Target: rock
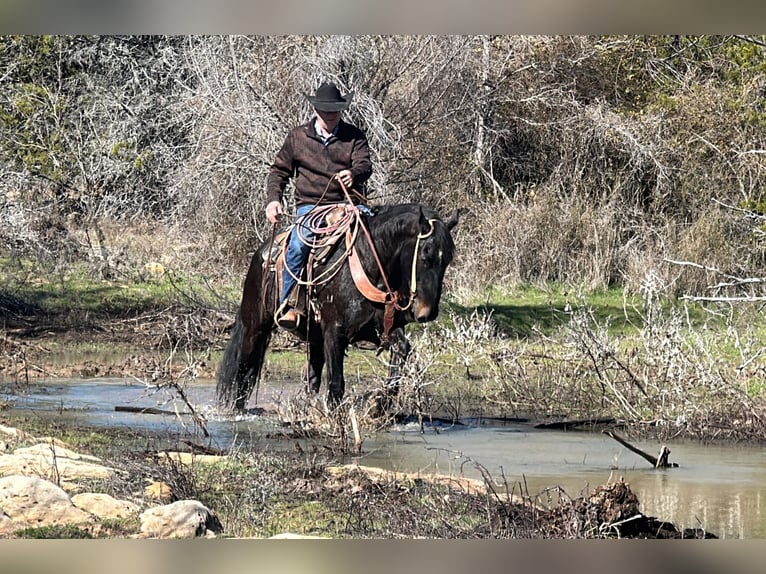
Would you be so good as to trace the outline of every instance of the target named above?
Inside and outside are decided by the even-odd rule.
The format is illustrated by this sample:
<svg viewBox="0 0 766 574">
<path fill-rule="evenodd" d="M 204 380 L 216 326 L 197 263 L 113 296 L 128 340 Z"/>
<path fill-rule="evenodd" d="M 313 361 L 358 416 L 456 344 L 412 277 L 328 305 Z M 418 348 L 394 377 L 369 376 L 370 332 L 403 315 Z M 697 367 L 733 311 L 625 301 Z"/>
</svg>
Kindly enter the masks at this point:
<svg viewBox="0 0 766 574">
<path fill-rule="evenodd" d="M 36 443 L 39 443 L 51 445 L 57 448 L 65 448 L 71 451 L 73 447 L 69 444 L 55 437 L 47 436 L 34 439 Z M 89 457 L 86 455 L 81 455 L 83 456 L 97 460 L 100 460 L 95 457 Z"/>
<path fill-rule="evenodd" d="M 13 454 L 24 456 L 53 457 L 60 458 L 64 458 L 72 460 L 82 460 L 99 463 L 102 461 L 97 457 L 78 453 L 63 445 L 67 444 L 56 440 L 52 440 L 49 442 L 39 443 L 32 446 L 16 449 Z"/>
<path fill-rule="evenodd" d="M 324 486 L 331 489 L 357 488 L 353 481 L 353 476 L 360 476 L 375 482 L 413 482 L 422 481 L 434 484 L 439 484 L 470 494 L 482 494 L 487 493 L 487 483 L 483 480 L 458 476 L 450 476 L 427 472 L 406 472 L 390 470 L 351 463 L 339 466 L 329 466 L 325 469 L 330 478 Z M 493 492 L 515 503 L 530 505 L 529 501 L 515 494 L 502 492 L 502 485 L 495 483 Z M 351 483 L 347 482 L 351 477 Z"/>
<path fill-rule="evenodd" d="M 145 488 L 144 493 L 145 497 L 151 500 L 166 502 L 170 502 L 173 497 L 172 488 L 164 482 L 156 481 L 151 483 Z"/>
<path fill-rule="evenodd" d="M 78 479 L 109 478 L 115 474 L 114 469 L 101 465 L 98 458 L 80 454 L 63 447 L 55 447 L 48 444 L 38 444 L 34 446 L 16 449 L 12 454 L 0 454 L 0 476 L 18 475 L 38 477 L 49 479 L 59 483 L 72 482 Z"/>
<path fill-rule="evenodd" d="M 159 538 L 191 538 L 205 536 L 212 537 L 214 532 L 222 530 L 220 523 L 203 504 L 195 500 L 181 500 L 167 505 L 151 508 L 140 514 L 141 525 L 140 530 L 144 537 Z"/>
<path fill-rule="evenodd" d="M 17 440 L 26 440 L 32 438 L 32 436 L 22 430 L 0 424 L 0 434 L 4 435 Z"/>
<path fill-rule="evenodd" d="M 7 476 L 0 479 L 0 534 L 9 534 L 22 528 L 72 524 L 76 525 L 93 522 L 94 516 L 74 505 L 64 490 L 49 481 L 34 477 L 24 476 Z"/>
<path fill-rule="evenodd" d="M 127 518 L 134 515 L 137 515 L 140 509 L 137 505 L 131 502 L 123 500 L 118 500 L 107 494 L 99 493 L 81 493 L 71 497 L 72 503 L 77 507 L 101 519 L 118 519 Z"/>
<path fill-rule="evenodd" d="M 167 459 L 183 465 L 189 466 L 195 463 L 206 464 L 215 464 L 226 460 L 229 458 L 224 455 L 218 455 L 200 454 L 187 452 L 169 451 L 164 451 L 159 453 L 160 459 L 165 458 Z"/>
</svg>

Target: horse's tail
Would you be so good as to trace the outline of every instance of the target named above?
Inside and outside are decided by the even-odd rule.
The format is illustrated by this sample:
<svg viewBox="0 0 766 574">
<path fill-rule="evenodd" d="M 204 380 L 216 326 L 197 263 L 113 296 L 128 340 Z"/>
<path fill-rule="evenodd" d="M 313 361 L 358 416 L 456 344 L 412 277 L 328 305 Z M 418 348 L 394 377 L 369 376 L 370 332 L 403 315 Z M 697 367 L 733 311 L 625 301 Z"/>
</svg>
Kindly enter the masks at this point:
<svg viewBox="0 0 766 574">
<path fill-rule="evenodd" d="M 227 410 L 232 410 L 235 406 L 239 392 L 238 377 L 237 378 L 240 361 L 244 326 L 239 312 L 237 318 L 221 360 L 217 370 L 217 375 L 216 394 L 218 407 Z"/>
</svg>

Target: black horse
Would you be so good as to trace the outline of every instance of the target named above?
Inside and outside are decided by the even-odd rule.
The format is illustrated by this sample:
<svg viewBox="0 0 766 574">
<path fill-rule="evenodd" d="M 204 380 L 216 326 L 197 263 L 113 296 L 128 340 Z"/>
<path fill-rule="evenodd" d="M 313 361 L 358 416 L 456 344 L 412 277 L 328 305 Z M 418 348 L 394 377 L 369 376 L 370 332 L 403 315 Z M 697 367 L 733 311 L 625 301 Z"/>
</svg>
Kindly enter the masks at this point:
<svg viewBox="0 0 766 574">
<path fill-rule="evenodd" d="M 396 392 L 400 369 L 410 350 L 404 331 L 405 325 L 413 321 L 428 322 L 437 318 L 445 270 L 454 257 L 455 246 L 450 231 L 458 222 L 458 211 L 444 221 L 435 210 L 417 203 L 372 207 L 371 212 L 357 216 L 367 231 L 358 232 L 354 245 L 357 256 L 348 257 L 350 249 L 341 248 L 341 241 L 316 271 L 321 274 L 323 268 L 338 267 L 328 281 L 312 288 L 309 320 L 302 322 L 297 333 L 309 346 L 308 384 L 312 392 L 319 393 L 323 368 L 327 363 L 328 402 L 336 406 L 343 398 L 345 387 L 343 368 L 345 352 L 350 344 L 363 340 L 391 350 L 388 385 L 391 394 Z M 244 284 L 241 304 L 237 319 L 217 372 L 217 402 L 221 409 L 243 411 L 259 379 L 266 350 L 275 327 L 274 315 L 276 306 L 277 272 L 271 262 L 271 242 L 267 242 L 253 255 Z M 364 289 L 364 276 L 370 281 Z"/>
</svg>

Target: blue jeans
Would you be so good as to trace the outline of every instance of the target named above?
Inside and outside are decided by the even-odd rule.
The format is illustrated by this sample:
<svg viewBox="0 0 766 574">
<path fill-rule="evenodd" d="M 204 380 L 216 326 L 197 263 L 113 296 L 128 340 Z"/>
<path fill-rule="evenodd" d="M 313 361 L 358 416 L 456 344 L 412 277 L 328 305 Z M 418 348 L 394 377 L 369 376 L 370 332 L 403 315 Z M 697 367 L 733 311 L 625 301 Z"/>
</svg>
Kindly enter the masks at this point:
<svg viewBox="0 0 766 574">
<path fill-rule="evenodd" d="M 302 271 L 311 250 L 311 245 L 314 235 L 310 229 L 301 225 L 301 220 L 315 207 L 312 205 L 302 205 L 296 209 L 295 224 L 289 238 L 285 261 L 286 267 L 283 273 L 283 278 L 282 289 L 279 304 L 281 305 L 288 297 L 297 282 L 294 277 L 299 277 Z"/>
</svg>

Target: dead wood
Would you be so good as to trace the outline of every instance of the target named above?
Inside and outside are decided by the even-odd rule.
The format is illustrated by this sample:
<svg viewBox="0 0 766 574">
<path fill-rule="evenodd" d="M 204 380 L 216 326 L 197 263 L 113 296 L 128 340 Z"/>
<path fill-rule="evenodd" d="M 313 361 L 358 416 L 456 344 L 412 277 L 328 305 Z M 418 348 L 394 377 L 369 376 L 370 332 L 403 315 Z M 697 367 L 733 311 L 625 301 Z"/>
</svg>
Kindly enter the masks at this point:
<svg viewBox="0 0 766 574">
<path fill-rule="evenodd" d="M 229 454 L 228 450 L 221 449 L 213 447 L 200 444 L 195 442 L 188 439 L 181 439 L 181 442 L 187 445 L 190 449 L 192 453 L 199 454 L 211 455 L 216 456 L 225 456 Z"/>
<path fill-rule="evenodd" d="M 128 412 L 142 414 L 165 415 L 183 415 L 189 413 L 178 412 L 150 407 L 144 407 L 122 406 L 119 405 L 114 407 L 115 412 Z"/>
<path fill-rule="evenodd" d="M 642 457 L 651 463 L 654 468 L 677 468 L 680 466 L 676 463 L 669 463 L 668 458 L 671 451 L 666 445 L 662 445 L 660 452 L 658 457 L 655 457 L 632 445 L 611 430 L 603 430 L 602 432 L 615 440 L 626 448 Z"/>
<path fill-rule="evenodd" d="M 568 430 L 575 427 L 600 425 L 607 424 L 613 424 L 616 422 L 614 418 L 608 417 L 603 418 L 593 418 L 569 420 L 541 423 L 535 424 L 533 428 L 552 430 Z"/>
</svg>

